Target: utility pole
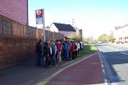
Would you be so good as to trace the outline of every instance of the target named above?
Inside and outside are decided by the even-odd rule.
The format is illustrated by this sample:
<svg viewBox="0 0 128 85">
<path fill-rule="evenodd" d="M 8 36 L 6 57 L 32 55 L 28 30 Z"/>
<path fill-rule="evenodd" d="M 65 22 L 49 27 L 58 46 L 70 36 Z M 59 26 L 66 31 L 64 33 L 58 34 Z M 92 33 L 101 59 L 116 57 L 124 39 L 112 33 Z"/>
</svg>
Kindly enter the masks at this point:
<svg viewBox="0 0 128 85">
<path fill-rule="evenodd" d="M 75 22 L 73 18 L 72 20 L 72 25 L 73 27 Z"/>
</svg>

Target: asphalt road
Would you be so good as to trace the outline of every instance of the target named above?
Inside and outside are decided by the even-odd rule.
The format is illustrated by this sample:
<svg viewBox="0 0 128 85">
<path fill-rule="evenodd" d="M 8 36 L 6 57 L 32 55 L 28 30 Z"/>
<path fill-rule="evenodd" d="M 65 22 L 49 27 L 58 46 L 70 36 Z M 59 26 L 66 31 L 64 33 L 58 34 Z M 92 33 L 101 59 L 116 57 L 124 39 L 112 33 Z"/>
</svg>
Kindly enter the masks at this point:
<svg viewBox="0 0 128 85">
<path fill-rule="evenodd" d="M 96 45 L 99 50 L 100 55 L 103 61 L 105 73 L 106 77 L 108 81 L 108 84 L 112 84 L 123 85 L 128 85 L 128 47 L 127 47 L 123 45 L 107 44 L 98 44 L 100 45 Z"/>
</svg>

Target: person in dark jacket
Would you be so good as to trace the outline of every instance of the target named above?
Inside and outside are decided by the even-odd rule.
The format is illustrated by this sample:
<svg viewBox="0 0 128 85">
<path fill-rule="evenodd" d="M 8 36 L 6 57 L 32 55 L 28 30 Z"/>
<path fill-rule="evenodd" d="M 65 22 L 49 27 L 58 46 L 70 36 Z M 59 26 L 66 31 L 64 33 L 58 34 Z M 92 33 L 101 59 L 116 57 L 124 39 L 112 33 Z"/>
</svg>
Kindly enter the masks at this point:
<svg viewBox="0 0 128 85">
<path fill-rule="evenodd" d="M 57 47 L 54 40 L 53 42 L 52 40 L 52 46 L 53 52 L 52 56 L 53 55 L 52 57 L 53 65 L 56 65 L 57 67 L 56 57 L 57 51 Z"/>
<path fill-rule="evenodd" d="M 53 65 L 53 55 L 54 51 L 53 53 L 52 43 L 50 41 L 48 44 L 48 53 L 47 53 L 48 65 L 49 66 Z"/>
<path fill-rule="evenodd" d="M 48 46 L 48 42 L 47 39 L 44 43 L 43 51 L 44 49 L 43 54 L 44 59 L 45 57 L 44 66 L 45 67 L 47 68 L 48 66 L 48 59 L 49 61 L 48 56 L 48 51 L 49 53 Z"/>
<path fill-rule="evenodd" d="M 68 42 L 66 40 L 63 44 L 64 53 L 64 57 L 67 62 L 69 60 L 69 56 L 70 46 Z"/>
<path fill-rule="evenodd" d="M 36 55 L 37 53 L 36 65 L 39 66 L 41 65 L 41 61 L 42 51 L 42 46 L 41 42 L 43 41 L 39 40 L 36 44 Z"/>
</svg>

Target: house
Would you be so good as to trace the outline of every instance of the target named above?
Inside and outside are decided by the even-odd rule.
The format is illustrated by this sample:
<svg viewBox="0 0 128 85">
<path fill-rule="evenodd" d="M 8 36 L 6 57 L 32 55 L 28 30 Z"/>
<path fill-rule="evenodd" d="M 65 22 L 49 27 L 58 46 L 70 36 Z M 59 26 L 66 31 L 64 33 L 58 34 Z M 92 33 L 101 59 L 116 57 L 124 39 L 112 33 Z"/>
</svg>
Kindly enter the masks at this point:
<svg viewBox="0 0 128 85">
<path fill-rule="evenodd" d="M 82 29 L 80 29 L 76 27 L 73 28 L 76 30 L 76 36 L 80 39 L 78 40 L 82 41 L 82 36 L 83 35 L 82 31 L 83 33 Z"/>
<path fill-rule="evenodd" d="M 68 24 L 56 23 L 52 23 L 52 24 L 49 29 L 50 31 L 59 33 L 64 34 L 65 37 L 72 38 L 74 36 L 76 36 L 76 31 L 72 25 Z"/>
<path fill-rule="evenodd" d="M 128 24 L 121 26 L 119 26 L 115 27 L 114 36 L 114 37 L 116 40 L 117 45 L 119 43 L 123 43 L 121 44 L 126 43 L 128 43 Z"/>
</svg>

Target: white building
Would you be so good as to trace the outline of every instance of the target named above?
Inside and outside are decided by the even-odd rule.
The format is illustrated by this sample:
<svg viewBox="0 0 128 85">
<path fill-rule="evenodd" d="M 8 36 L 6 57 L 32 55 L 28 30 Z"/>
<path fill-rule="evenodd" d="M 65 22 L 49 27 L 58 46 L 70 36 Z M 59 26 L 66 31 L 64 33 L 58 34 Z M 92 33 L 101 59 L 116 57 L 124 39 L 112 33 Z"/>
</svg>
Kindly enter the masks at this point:
<svg viewBox="0 0 128 85">
<path fill-rule="evenodd" d="M 50 31 L 59 33 L 64 34 L 65 37 L 72 38 L 75 34 L 76 36 L 76 31 L 73 26 L 72 26 L 69 24 L 56 23 L 52 23 L 52 24 L 49 29 Z"/>
<path fill-rule="evenodd" d="M 127 25 L 115 27 L 114 38 L 116 39 L 116 43 L 123 43 L 121 44 L 126 43 L 128 43 L 128 24 L 125 24 Z"/>
</svg>

